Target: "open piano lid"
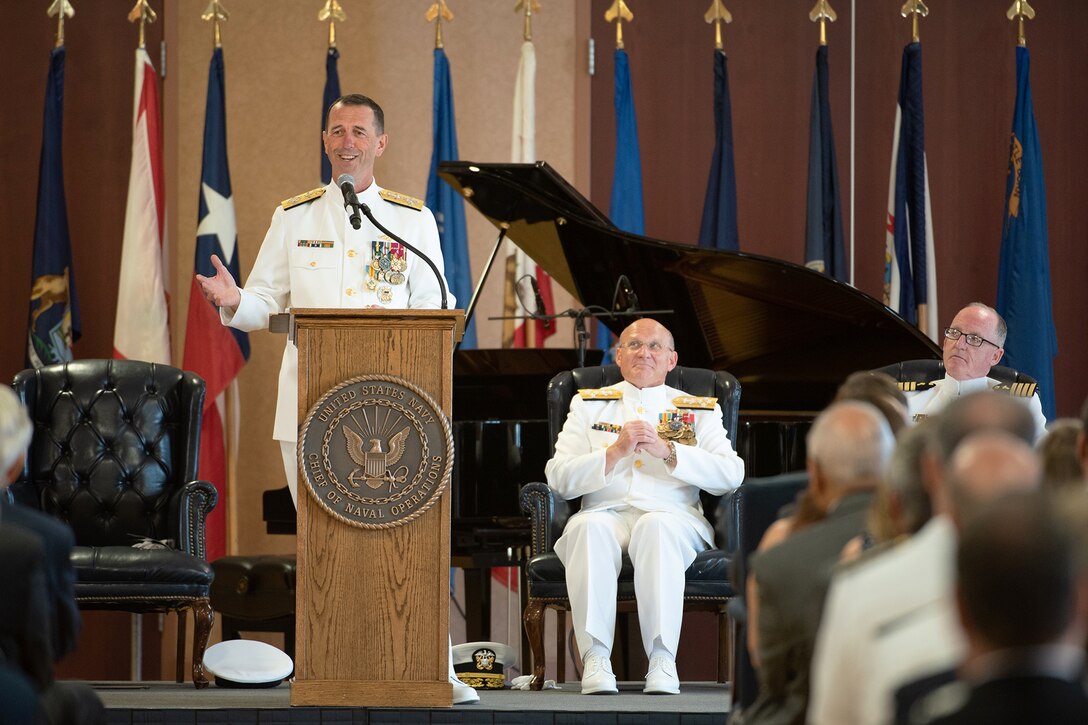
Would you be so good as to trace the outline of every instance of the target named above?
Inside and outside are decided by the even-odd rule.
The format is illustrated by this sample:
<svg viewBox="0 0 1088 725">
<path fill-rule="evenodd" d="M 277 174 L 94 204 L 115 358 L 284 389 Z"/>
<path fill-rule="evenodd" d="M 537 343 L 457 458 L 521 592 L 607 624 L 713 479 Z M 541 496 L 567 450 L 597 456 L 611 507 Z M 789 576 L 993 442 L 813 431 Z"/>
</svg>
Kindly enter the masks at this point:
<svg viewBox="0 0 1088 725">
<path fill-rule="evenodd" d="M 743 409 L 749 416 L 760 412 L 809 414 L 824 408 L 843 379 L 855 370 L 870 369 L 907 359 L 940 357 L 940 349 L 917 329 L 872 297 L 828 276 L 782 260 L 660 241 L 621 231 L 545 162 L 530 164 L 442 162 L 438 173 L 550 274 L 553 280 L 586 305 L 610 309 L 618 276 L 627 275 L 643 309 L 672 309 L 674 313 L 659 318 L 673 333 L 682 365 L 729 370 L 741 383 Z M 603 320 L 617 334 L 628 324 L 629 317 Z"/>
</svg>

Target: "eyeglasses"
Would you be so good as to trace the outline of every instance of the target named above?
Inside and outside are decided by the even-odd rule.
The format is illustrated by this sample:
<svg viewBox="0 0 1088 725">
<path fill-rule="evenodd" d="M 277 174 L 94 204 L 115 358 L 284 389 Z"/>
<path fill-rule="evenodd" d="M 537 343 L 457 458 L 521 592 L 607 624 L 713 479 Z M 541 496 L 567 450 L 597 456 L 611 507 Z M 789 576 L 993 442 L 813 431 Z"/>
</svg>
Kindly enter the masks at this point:
<svg viewBox="0 0 1088 725">
<path fill-rule="evenodd" d="M 625 349 L 636 354 L 645 347 L 651 354 L 657 354 L 666 351 L 671 351 L 671 348 L 666 347 L 659 342 L 655 341 L 644 343 L 639 340 L 629 340 L 629 341 L 617 344 L 617 348 L 621 349 Z"/>
<path fill-rule="evenodd" d="M 950 327 L 944 329 L 944 336 L 948 339 L 954 341 L 958 340 L 962 335 L 968 345 L 976 348 L 981 347 L 982 343 L 987 343 L 999 349 L 1001 346 L 982 337 L 976 334 L 970 333 L 965 333 L 956 328 Z"/>
</svg>

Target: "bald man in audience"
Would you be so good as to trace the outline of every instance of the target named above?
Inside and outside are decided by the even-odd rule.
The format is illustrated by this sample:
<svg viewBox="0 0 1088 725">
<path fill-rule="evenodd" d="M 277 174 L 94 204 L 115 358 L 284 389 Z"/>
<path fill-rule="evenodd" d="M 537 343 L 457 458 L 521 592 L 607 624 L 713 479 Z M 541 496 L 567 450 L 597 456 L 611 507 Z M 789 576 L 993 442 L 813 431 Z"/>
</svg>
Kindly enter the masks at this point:
<svg viewBox="0 0 1088 725">
<path fill-rule="evenodd" d="M 881 725 L 894 719 L 894 692 L 900 685 L 934 671 L 953 667 L 964 655 L 964 643 L 957 624 L 953 600 L 954 560 L 959 527 L 981 503 L 1011 491 L 1037 489 L 1042 475 L 1041 462 L 1029 442 L 1034 440 L 1034 424 L 1027 408 L 1007 396 L 985 391 L 954 400 L 938 417 L 932 447 L 925 457 L 934 517 L 909 540 L 837 571 L 828 593 L 812 666 L 812 689 L 808 722 L 817 725 Z"/>
<path fill-rule="evenodd" d="M 863 529 L 874 490 L 884 475 L 895 444 L 891 428 L 879 410 L 871 404 L 853 401 L 833 404 L 817 418 L 807 438 L 809 493 L 827 517 L 793 533 L 787 540 L 753 556 L 747 596 L 749 609 L 750 645 L 756 664 L 760 691 L 752 706 L 732 719 L 733 723 L 804 723 L 808 694 L 808 671 L 824 597 L 833 567 L 844 544 Z"/>
</svg>

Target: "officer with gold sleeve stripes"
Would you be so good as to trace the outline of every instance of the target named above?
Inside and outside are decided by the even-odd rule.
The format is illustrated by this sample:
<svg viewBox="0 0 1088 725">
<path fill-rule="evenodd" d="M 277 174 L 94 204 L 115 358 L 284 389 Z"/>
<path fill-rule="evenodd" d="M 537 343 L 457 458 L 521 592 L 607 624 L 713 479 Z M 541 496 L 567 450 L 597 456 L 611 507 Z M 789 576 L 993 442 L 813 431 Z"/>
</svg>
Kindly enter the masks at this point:
<svg viewBox="0 0 1088 725">
<path fill-rule="evenodd" d="M 908 400 L 909 420 L 914 422 L 937 414 L 950 402 L 960 396 L 988 389 L 1007 394 L 1019 400 L 1029 408 L 1036 423 L 1036 444 L 1043 437 L 1047 423 L 1034 383 L 1005 384 L 988 376 L 989 369 L 1001 360 L 1004 352 L 1003 345 L 1007 335 L 1007 324 L 996 310 L 980 302 L 973 302 L 958 312 L 950 326 L 944 329 L 943 358 L 946 374 L 944 378 L 928 383 L 900 383 Z"/>
<path fill-rule="evenodd" d="M 680 692 L 675 663 L 683 610 L 684 573 L 699 552 L 713 545 L 713 531 L 701 512 L 700 490 L 722 495 L 742 483 L 744 468 L 723 426 L 723 413 L 715 398 L 694 397 L 664 384 L 667 373 L 678 363 L 673 338 L 665 327 L 647 318 L 626 327 L 618 342 L 616 359 L 624 381 L 598 390 L 583 390 L 574 399 L 546 471 L 547 482 L 563 499 L 582 498 L 579 512 L 571 516 L 554 549 L 564 565 L 578 647 L 583 659 L 583 694 L 614 693 L 618 687 L 609 663 L 615 625 L 617 580 L 624 552 L 632 561 L 642 640 L 649 662 L 644 693 L 673 694 Z"/>
</svg>

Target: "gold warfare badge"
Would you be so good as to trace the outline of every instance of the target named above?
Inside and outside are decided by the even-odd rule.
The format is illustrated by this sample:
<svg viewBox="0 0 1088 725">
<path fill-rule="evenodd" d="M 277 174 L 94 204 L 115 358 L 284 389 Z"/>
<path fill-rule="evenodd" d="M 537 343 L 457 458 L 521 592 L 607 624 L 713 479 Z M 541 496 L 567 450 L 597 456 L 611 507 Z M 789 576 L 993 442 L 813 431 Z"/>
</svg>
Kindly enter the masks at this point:
<svg viewBox="0 0 1088 725">
<path fill-rule="evenodd" d="M 401 525 L 420 516 L 437 501 L 449 482 L 453 460 L 452 429 L 439 407 L 427 393 L 405 380 L 390 376 L 366 376 L 349 379 L 332 388 L 311 408 L 302 425 L 299 443 L 300 469 L 310 494 L 332 517 L 361 528 L 386 528 Z"/>
</svg>

